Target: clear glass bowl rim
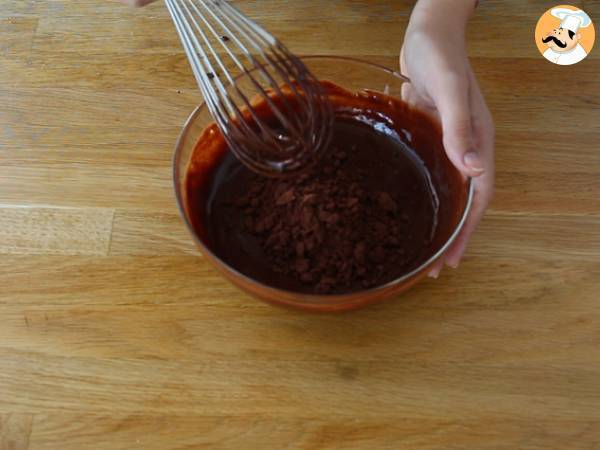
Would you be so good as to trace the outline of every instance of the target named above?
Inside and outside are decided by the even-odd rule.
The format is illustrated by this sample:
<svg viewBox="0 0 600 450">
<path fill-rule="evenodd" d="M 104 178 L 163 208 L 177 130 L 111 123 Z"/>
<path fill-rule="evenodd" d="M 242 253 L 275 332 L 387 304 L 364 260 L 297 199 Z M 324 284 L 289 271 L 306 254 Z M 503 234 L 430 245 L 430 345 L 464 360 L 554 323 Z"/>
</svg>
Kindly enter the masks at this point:
<svg viewBox="0 0 600 450">
<path fill-rule="evenodd" d="M 342 305 L 351 303 L 361 297 L 378 293 L 400 285 L 409 280 L 435 261 L 445 253 L 455 240 L 462 229 L 471 209 L 474 195 L 474 184 L 472 178 L 468 179 L 468 191 L 466 204 L 460 219 L 457 225 L 444 245 L 429 258 L 416 268 L 407 273 L 384 284 L 364 290 L 345 294 L 323 295 L 284 290 L 267 285 L 245 275 L 226 263 L 206 246 L 197 235 L 186 215 L 184 208 L 179 180 L 184 180 L 185 174 L 180 173 L 179 162 L 186 137 L 197 116 L 206 106 L 204 102 L 195 108 L 186 121 L 176 143 L 173 159 L 173 180 L 178 210 L 195 242 L 201 249 L 201 253 L 208 253 L 236 278 L 241 278 L 247 283 L 275 293 L 290 294 L 303 297 L 297 304 L 313 304 Z M 360 64 L 383 71 L 394 77 L 398 78 L 405 82 L 410 82 L 409 78 L 394 70 L 383 65 L 352 57 L 325 55 L 309 55 L 300 57 L 301 60 L 334 60 Z M 235 78 L 243 78 L 246 74 L 242 73 Z"/>
</svg>

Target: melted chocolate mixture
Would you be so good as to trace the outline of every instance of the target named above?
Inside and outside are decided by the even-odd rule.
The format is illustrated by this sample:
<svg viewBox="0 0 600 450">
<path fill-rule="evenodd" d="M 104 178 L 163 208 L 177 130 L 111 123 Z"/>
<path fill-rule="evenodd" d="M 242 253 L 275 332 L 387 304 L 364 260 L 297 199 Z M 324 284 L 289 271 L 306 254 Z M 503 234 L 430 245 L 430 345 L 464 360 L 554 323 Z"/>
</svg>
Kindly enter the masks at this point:
<svg viewBox="0 0 600 450">
<path fill-rule="evenodd" d="M 191 159 L 186 180 L 185 207 L 187 216 L 198 234 L 212 252 L 234 269 L 269 286 L 300 292 L 317 293 L 347 293 L 384 284 L 417 267 L 432 254 L 444 239 L 439 232 L 439 219 L 446 230 L 451 219 L 450 208 L 440 208 L 436 191 L 423 161 L 411 147 L 413 143 L 426 144 L 438 151 L 442 148 L 439 128 L 425 115 L 412 110 L 401 101 L 375 93 L 352 94 L 324 81 L 336 110 L 333 141 L 319 163 L 304 173 L 290 178 L 265 178 L 250 171 L 229 152 L 220 134 L 213 125 L 205 131 Z M 454 179 L 442 182 L 442 190 L 447 192 Z M 440 166 L 430 157 L 434 170 L 440 171 Z"/>
</svg>

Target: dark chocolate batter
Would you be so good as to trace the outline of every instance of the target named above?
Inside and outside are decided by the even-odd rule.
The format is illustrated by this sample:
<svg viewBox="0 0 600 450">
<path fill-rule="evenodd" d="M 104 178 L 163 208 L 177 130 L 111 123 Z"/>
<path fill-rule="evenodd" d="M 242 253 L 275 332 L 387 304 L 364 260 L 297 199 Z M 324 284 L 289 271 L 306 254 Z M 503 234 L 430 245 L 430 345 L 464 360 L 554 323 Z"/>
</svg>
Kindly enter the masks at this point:
<svg viewBox="0 0 600 450">
<path fill-rule="evenodd" d="M 305 173 L 289 178 L 265 178 L 250 171 L 230 153 L 214 125 L 205 130 L 191 159 L 186 180 L 185 209 L 192 226 L 209 249 L 229 266 L 251 278 L 273 287 L 308 293 L 347 293 L 384 284 L 417 267 L 433 253 L 448 232 L 451 208 L 440 205 L 434 184 L 437 180 L 444 195 L 458 179 L 443 177 L 436 152 L 442 151 L 439 127 L 427 116 L 411 109 L 401 101 L 376 93 L 352 94 L 328 82 L 324 82 L 336 111 L 336 119 L 332 143 L 319 162 Z M 427 152 L 416 154 L 411 145 L 427 145 Z M 435 171 L 430 176 L 422 159 Z"/>
</svg>

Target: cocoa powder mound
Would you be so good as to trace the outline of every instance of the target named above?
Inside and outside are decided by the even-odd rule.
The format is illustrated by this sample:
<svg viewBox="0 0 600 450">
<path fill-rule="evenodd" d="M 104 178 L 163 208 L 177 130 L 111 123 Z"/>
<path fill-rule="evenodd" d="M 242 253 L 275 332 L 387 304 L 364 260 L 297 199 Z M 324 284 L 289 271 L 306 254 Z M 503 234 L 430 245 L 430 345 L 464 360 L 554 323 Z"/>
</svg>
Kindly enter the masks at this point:
<svg viewBox="0 0 600 450">
<path fill-rule="evenodd" d="M 351 288 L 370 288 L 392 280 L 402 269 L 411 263 L 414 255 L 407 255 L 403 244 L 410 230 L 409 215 L 401 209 L 403 204 L 389 192 L 369 189 L 364 170 L 346 170 L 347 152 L 335 148 L 311 172 L 289 179 L 272 179 L 255 176 L 243 196 L 236 201 L 236 207 L 243 211 L 245 231 L 256 238 L 274 271 L 294 278 L 314 287 L 315 292 L 323 294 L 346 292 Z"/>
</svg>

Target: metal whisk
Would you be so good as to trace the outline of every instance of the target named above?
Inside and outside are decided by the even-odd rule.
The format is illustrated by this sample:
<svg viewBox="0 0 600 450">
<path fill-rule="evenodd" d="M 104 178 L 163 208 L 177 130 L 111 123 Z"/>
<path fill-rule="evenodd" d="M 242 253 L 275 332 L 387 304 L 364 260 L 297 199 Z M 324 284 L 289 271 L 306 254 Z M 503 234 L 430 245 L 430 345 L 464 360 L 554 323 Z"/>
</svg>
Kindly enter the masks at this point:
<svg viewBox="0 0 600 450">
<path fill-rule="evenodd" d="M 224 0 L 165 0 L 208 108 L 233 153 L 253 171 L 267 175 L 279 175 L 298 171 L 315 161 L 330 140 L 333 111 L 323 87 L 300 59 L 293 54 L 277 39 Z"/>
</svg>

